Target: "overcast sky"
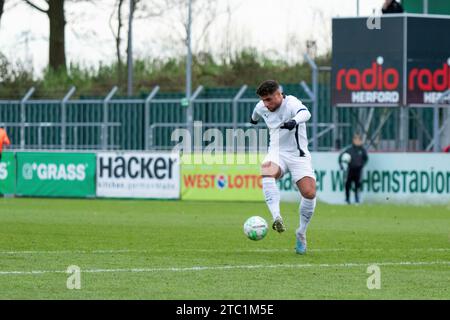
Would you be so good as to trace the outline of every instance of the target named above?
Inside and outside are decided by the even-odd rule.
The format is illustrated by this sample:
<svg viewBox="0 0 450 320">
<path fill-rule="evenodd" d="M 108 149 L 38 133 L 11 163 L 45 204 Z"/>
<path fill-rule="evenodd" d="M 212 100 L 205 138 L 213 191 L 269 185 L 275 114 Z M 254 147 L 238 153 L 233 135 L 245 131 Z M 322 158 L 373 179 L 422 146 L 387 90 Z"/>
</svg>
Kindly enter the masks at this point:
<svg viewBox="0 0 450 320">
<path fill-rule="evenodd" d="M 206 37 L 194 42 L 193 46 L 196 51 L 204 50 L 218 54 L 230 46 L 232 51 L 247 47 L 254 47 L 270 56 L 277 57 L 292 62 L 299 61 L 307 39 L 317 40 L 319 54 L 327 51 L 331 45 L 331 18 L 338 16 L 356 16 L 356 0 L 218 0 L 218 10 L 219 14 L 212 24 Z M 101 63 L 108 63 L 115 60 L 115 46 L 109 23 L 115 0 L 97 0 L 92 3 L 66 3 L 66 18 L 68 22 L 66 32 L 66 52 L 68 61 L 96 67 Z M 22 3 L 11 8 L 11 0 L 6 2 L 6 11 L 2 19 L 0 29 L 0 51 L 11 61 L 25 61 L 33 65 L 36 75 L 48 64 L 48 35 L 49 25 L 47 16 Z M 136 21 L 134 28 L 134 57 L 167 57 L 182 53 L 184 49 L 179 35 L 183 33 L 182 25 L 176 21 L 181 12 L 173 9 L 162 17 Z M 371 15 L 374 9 L 379 13 L 383 0 L 360 0 L 360 15 Z M 199 16 L 193 26 L 193 39 L 198 39 L 205 17 Z M 35 0 L 35 2 L 45 7 L 44 0 Z M 227 14 L 227 8 L 231 8 L 232 15 Z"/>
</svg>

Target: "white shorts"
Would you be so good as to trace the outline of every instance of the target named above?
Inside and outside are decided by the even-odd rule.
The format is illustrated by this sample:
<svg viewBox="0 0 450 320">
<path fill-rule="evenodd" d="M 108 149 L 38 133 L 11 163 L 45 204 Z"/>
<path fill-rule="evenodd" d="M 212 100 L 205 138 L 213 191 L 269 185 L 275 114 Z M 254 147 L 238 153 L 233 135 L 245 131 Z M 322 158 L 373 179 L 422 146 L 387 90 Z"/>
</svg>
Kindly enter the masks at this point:
<svg viewBox="0 0 450 320">
<path fill-rule="evenodd" d="M 310 177 L 316 179 L 312 163 L 311 155 L 301 157 L 297 154 L 278 152 L 269 153 L 264 157 L 263 163 L 268 162 L 272 162 L 276 164 L 280 167 L 282 176 L 289 171 L 292 177 L 292 181 L 295 183 L 305 177 Z"/>
</svg>

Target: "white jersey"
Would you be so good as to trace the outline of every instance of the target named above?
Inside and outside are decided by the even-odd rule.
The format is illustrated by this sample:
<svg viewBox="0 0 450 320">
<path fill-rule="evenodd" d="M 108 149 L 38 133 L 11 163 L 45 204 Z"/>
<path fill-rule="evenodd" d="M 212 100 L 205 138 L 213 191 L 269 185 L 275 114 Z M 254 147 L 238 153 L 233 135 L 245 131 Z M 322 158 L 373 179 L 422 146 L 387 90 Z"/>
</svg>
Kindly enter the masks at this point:
<svg viewBox="0 0 450 320">
<path fill-rule="evenodd" d="M 305 122 L 297 124 L 295 128 L 291 130 L 278 128 L 284 123 L 292 119 L 300 112 L 309 112 L 306 106 L 302 104 L 302 102 L 294 96 L 289 95 L 284 98 L 281 106 L 276 111 L 272 112 L 267 109 L 262 100 L 257 104 L 252 115 L 252 119 L 256 121 L 263 118 L 269 130 L 270 138 L 269 149 L 269 153 L 276 152 L 288 153 L 303 157 L 309 157 L 308 142 Z"/>
</svg>

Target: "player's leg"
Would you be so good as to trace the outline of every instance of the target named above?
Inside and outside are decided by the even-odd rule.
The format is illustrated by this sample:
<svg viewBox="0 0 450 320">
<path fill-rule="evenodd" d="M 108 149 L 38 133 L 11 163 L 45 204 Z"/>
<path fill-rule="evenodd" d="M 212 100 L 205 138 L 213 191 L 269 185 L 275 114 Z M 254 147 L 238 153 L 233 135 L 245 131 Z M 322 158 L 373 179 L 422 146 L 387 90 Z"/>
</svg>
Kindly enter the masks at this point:
<svg viewBox="0 0 450 320">
<path fill-rule="evenodd" d="M 350 194 L 352 183 L 352 173 L 351 169 L 348 169 L 347 172 L 347 174 L 345 186 L 345 200 L 347 204 L 350 204 Z"/>
<path fill-rule="evenodd" d="M 307 229 L 315 210 L 316 204 L 316 182 L 314 178 L 310 177 L 305 177 L 298 181 L 297 182 L 297 187 L 299 188 L 302 198 L 299 211 L 300 211 L 300 225 L 296 232 L 297 242 L 297 249 L 297 253 L 302 254 L 306 253 L 306 235 Z"/>
<path fill-rule="evenodd" d="M 261 167 L 262 183 L 263 191 L 266 203 L 272 215 L 273 219 L 273 229 L 281 233 L 285 230 L 284 224 L 280 212 L 280 192 L 276 180 L 280 178 L 283 174 L 282 170 L 278 164 L 272 161 L 268 158 L 266 158 Z"/>
<path fill-rule="evenodd" d="M 306 232 L 311 219 L 314 213 L 316 205 L 316 180 L 310 157 L 299 158 L 289 160 L 289 169 L 296 184 L 301 194 L 302 198 L 299 209 L 300 221 L 299 227 L 296 231 L 296 252 L 303 255 L 306 251 Z"/>
<path fill-rule="evenodd" d="M 355 192 L 355 201 L 358 205 L 360 201 L 359 197 L 359 193 L 361 186 L 361 175 L 362 169 L 357 169 L 354 176 Z"/>
</svg>

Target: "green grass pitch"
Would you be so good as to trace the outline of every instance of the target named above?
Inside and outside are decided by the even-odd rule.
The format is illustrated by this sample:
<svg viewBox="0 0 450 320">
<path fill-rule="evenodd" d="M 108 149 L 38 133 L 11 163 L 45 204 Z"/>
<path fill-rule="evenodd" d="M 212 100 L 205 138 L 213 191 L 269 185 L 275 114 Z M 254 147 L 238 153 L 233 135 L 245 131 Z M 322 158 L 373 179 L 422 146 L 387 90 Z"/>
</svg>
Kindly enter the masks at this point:
<svg viewBox="0 0 450 320">
<path fill-rule="evenodd" d="M 319 203 L 308 231 L 308 255 L 302 256 L 294 254 L 294 232 L 298 224 L 298 204 L 282 204 L 282 211 L 288 230 L 282 235 L 270 230 L 266 238 L 260 241 L 249 241 L 243 233 L 243 223 L 250 215 L 261 215 L 270 223 L 270 215 L 264 202 L 256 203 L 110 200 L 32 199 L 0 199 L 0 299 L 450 299 L 450 205 L 417 207 L 388 205 L 335 206 Z M 69 290 L 66 286 L 69 275 L 65 272 L 70 264 L 81 268 L 81 290 Z M 366 282 L 371 275 L 366 268 L 375 263 L 380 267 L 381 288 L 369 290 Z"/>
</svg>

